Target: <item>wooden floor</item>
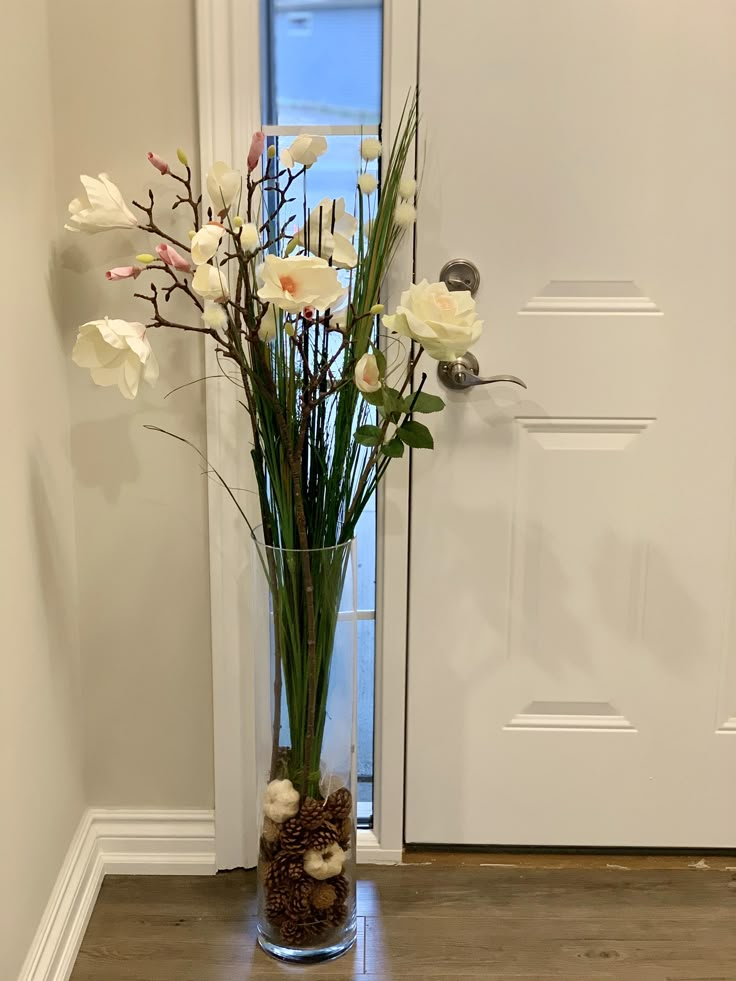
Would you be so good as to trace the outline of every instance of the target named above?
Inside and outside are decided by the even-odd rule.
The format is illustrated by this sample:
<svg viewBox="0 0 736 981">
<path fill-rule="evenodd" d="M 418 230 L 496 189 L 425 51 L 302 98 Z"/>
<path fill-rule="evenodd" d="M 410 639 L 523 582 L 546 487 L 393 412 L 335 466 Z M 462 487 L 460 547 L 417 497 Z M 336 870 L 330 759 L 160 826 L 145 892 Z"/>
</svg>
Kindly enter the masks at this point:
<svg viewBox="0 0 736 981">
<path fill-rule="evenodd" d="M 736 873 L 722 869 L 527 868 L 492 865 L 452 865 L 435 861 L 431 866 L 364 867 L 358 891 L 359 937 L 355 950 L 339 960 L 306 968 L 286 966 L 264 955 L 255 945 L 255 889 L 253 872 L 222 873 L 214 877 L 106 877 L 72 976 L 72 981 L 236 981 L 290 976 L 339 981 L 360 977 L 370 981 L 454 981 L 465 977 L 490 981 L 573 979 L 616 979 L 622 981 L 736 981 Z"/>
</svg>

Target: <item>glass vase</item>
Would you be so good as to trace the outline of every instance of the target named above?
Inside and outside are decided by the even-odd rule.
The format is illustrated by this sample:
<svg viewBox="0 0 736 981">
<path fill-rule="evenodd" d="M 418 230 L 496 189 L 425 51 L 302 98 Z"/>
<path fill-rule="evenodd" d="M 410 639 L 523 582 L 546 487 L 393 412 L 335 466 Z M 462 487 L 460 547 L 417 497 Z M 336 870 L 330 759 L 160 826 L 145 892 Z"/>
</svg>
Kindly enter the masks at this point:
<svg viewBox="0 0 736 981">
<path fill-rule="evenodd" d="M 293 961 L 318 961 L 336 957 L 349 950 L 356 938 L 355 888 L 356 742 L 357 565 L 355 541 L 329 548 L 304 550 L 278 548 L 264 543 L 258 531 L 254 537 L 256 602 L 255 647 L 257 697 L 256 746 L 259 793 L 258 932 L 259 946 L 274 956 Z"/>
</svg>

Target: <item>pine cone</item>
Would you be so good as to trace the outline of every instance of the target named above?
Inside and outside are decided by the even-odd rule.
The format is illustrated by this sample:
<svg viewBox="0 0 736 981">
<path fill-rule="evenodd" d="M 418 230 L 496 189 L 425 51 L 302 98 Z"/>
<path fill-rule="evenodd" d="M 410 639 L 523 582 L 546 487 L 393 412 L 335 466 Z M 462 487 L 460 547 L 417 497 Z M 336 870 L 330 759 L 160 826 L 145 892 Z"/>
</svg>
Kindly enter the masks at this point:
<svg viewBox="0 0 736 981">
<path fill-rule="evenodd" d="M 316 884 L 311 891 L 311 904 L 317 910 L 327 910 L 334 905 L 337 900 L 337 892 L 334 886 L 330 885 L 328 881 L 323 881 Z"/>
<path fill-rule="evenodd" d="M 333 824 L 327 822 L 324 826 L 312 832 L 307 839 L 305 851 L 312 849 L 319 851 L 325 848 L 337 840 L 337 832 Z"/>
<path fill-rule="evenodd" d="M 352 796 L 350 792 L 347 788 L 340 788 L 328 797 L 325 808 L 332 820 L 341 821 L 352 813 Z"/>
<path fill-rule="evenodd" d="M 301 922 L 312 917 L 313 913 L 310 906 L 312 888 L 309 882 L 303 880 L 296 883 L 288 903 L 287 912 L 290 919 Z"/>
<path fill-rule="evenodd" d="M 268 841 L 263 835 L 260 840 L 260 857 L 267 862 L 273 861 L 279 851 L 279 843 Z"/>
<path fill-rule="evenodd" d="M 347 906 L 341 903 L 337 903 L 329 910 L 326 922 L 330 927 L 337 927 L 342 925 L 346 921 L 348 913 Z"/>
<path fill-rule="evenodd" d="M 316 830 L 323 822 L 325 815 L 324 802 L 311 798 L 305 798 L 303 802 L 298 816 L 303 828 L 309 831 Z"/>
<path fill-rule="evenodd" d="M 280 834 L 280 841 L 282 852 L 293 855 L 302 854 L 306 849 L 306 835 L 299 816 L 296 816 L 287 820 L 282 826 Z"/>
<path fill-rule="evenodd" d="M 343 875 L 339 875 L 326 880 L 324 880 L 324 884 L 332 886 L 335 890 L 338 903 L 345 903 L 349 893 L 349 883 L 347 878 Z"/>
<path fill-rule="evenodd" d="M 315 915 L 315 911 L 312 911 L 312 919 L 305 921 L 304 925 L 308 939 L 315 941 L 328 931 L 330 927 L 324 915 Z"/>
<path fill-rule="evenodd" d="M 296 863 L 293 856 L 280 852 L 271 863 L 266 866 L 263 876 L 265 884 L 268 889 L 272 889 L 276 886 L 284 884 L 289 879 L 297 879 L 301 877 L 303 872 L 301 863 L 297 858 Z M 296 867 L 296 875 L 294 870 Z"/>
<path fill-rule="evenodd" d="M 288 892 L 282 887 L 276 887 L 269 892 L 265 905 L 265 911 L 267 919 L 275 925 L 279 925 L 284 920 L 288 899 Z"/>
<path fill-rule="evenodd" d="M 288 876 L 291 880 L 296 881 L 302 879 L 305 875 L 302 856 L 289 856 L 290 862 L 288 869 Z"/>
<path fill-rule="evenodd" d="M 338 831 L 338 842 L 343 850 L 347 851 L 350 847 L 351 837 L 353 833 L 353 823 L 351 817 L 345 817 Z"/>
<path fill-rule="evenodd" d="M 307 936 L 308 931 L 303 924 L 287 918 L 280 926 L 280 932 L 284 943 L 290 946 L 297 946 L 303 943 Z"/>
</svg>

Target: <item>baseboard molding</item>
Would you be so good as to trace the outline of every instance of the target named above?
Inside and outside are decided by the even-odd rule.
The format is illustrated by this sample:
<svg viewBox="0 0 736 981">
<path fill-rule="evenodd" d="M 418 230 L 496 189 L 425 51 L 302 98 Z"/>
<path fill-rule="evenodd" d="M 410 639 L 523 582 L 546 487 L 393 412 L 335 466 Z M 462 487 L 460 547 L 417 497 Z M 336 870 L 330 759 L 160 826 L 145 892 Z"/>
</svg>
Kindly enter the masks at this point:
<svg viewBox="0 0 736 981">
<path fill-rule="evenodd" d="M 214 812 L 201 810 L 114 809 L 88 809 L 83 816 L 70 846 L 18 981 L 68 981 L 103 879 L 106 874 L 214 874 L 216 870 Z"/>
<path fill-rule="evenodd" d="M 360 828 L 357 833 L 357 846 L 356 859 L 358 864 L 394 865 L 402 863 L 403 850 L 386 848 L 382 847 L 374 831 Z"/>
</svg>

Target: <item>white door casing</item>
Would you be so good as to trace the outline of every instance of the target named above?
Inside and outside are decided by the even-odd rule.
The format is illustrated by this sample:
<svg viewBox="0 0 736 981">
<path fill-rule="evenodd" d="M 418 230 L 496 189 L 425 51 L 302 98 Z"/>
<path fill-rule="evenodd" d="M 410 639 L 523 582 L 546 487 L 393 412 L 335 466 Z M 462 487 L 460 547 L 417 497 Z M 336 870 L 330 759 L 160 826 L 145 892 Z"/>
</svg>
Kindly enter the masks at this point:
<svg viewBox="0 0 736 981">
<path fill-rule="evenodd" d="M 436 450 L 413 453 L 407 745 L 406 841 L 517 845 L 736 847 L 736 637 L 733 630 L 736 578 L 736 335 L 730 290 L 736 258 L 736 131 L 728 123 L 736 100 L 736 6 L 728 0 L 695 3 L 654 0 L 456 0 L 420 0 L 420 141 L 426 141 L 417 230 L 417 278 L 435 279 L 447 259 L 467 257 L 481 269 L 479 308 L 487 329 L 475 349 L 483 376 L 507 371 L 525 379 L 528 391 L 501 385 L 451 393 L 440 388 L 432 364 L 426 390 L 444 394 L 448 408 L 432 418 Z"/>
</svg>

